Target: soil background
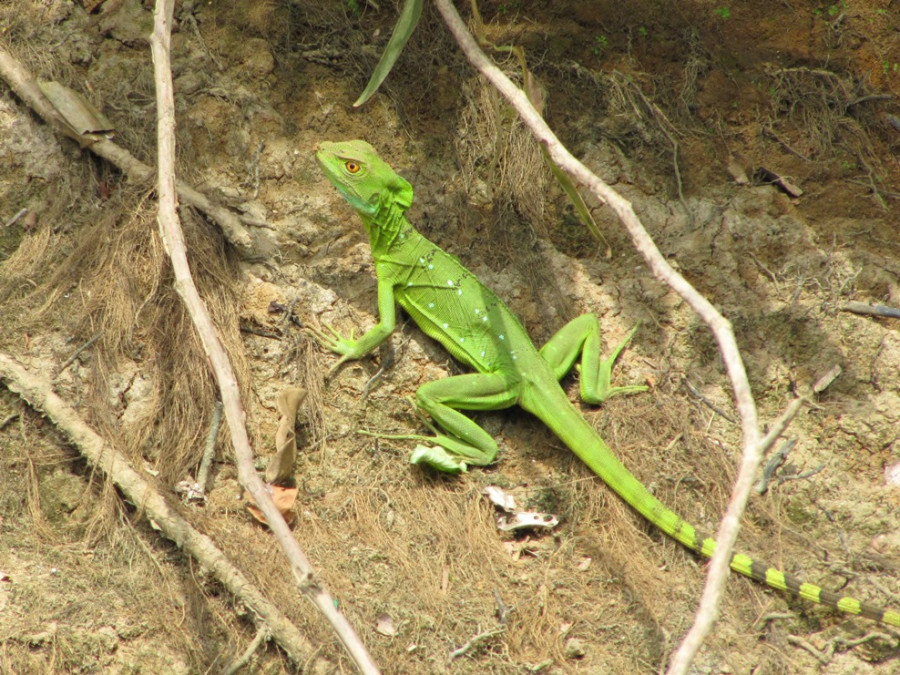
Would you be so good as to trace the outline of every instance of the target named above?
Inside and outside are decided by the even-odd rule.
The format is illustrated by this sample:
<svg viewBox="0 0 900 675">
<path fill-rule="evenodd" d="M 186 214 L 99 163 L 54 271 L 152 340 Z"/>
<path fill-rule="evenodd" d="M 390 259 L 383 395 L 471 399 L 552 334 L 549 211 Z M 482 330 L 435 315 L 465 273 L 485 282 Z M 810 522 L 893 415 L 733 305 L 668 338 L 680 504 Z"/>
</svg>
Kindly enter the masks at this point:
<svg viewBox="0 0 900 675">
<path fill-rule="evenodd" d="M 712 336 L 677 296 L 653 278 L 609 209 L 589 201 L 604 240 L 591 237 L 510 108 L 468 67 L 431 5 L 380 93 L 359 110 L 351 107 L 375 66 L 397 17 L 396 3 L 357 0 L 177 2 L 173 55 L 181 177 L 252 221 L 263 253 L 253 260 L 237 254 L 203 215 L 182 207 L 193 271 L 239 373 L 260 470 L 272 455 L 278 391 L 299 384 L 310 391 L 298 425 L 296 537 L 386 673 L 652 673 L 661 670 L 691 622 L 705 576 L 703 562 L 656 531 L 619 500 L 540 424 L 517 409 L 475 416 L 502 444 L 497 464 L 453 478 L 408 465 L 413 442 L 362 435 L 424 433 L 407 400 L 421 383 L 462 371 L 403 315 L 386 347 L 324 380 L 336 357 L 315 345 L 304 328 L 332 324 L 344 334 L 375 324 L 375 281 L 366 238 L 357 218 L 317 169 L 312 155 L 318 141 L 365 138 L 412 184 L 417 198 L 408 216 L 427 237 L 457 256 L 515 310 L 539 345 L 582 311 L 600 315 L 607 353 L 639 321 L 640 329 L 613 374 L 616 384 L 646 383 L 650 390 L 582 411 L 636 475 L 668 505 L 702 530 L 714 531 L 729 494 L 741 443 L 730 389 Z M 733 322 L 763 422 L 776 419 L 795 396 L 837 365 L 842 374 L 799 415 L 775 449 L 785 457 L 746 512 L 739 549 L 810 581 L 879 604 L 900 607 L 900 321 L 845 312 L 848 302 L 900 306 L 900 8 L 893 0 L 714 2 L 505 1 L 479 3 L 487 38 L 495 45 L 520 45 L 543 88 L 547 121 L 571 150 L 630 200 L 667 258 Z M 176 485 L 195 477 L 217 394 L 205 360 L 175 291 L 155 224 L 155 192 L 54 133 L 0 84 L 0 348 L 46 378 L 286 612 L 339 673 L 354 670 L 327 627 L 297 591 L 271 536 L 247 515 L 225 430 L 220 433 L 208 504 L 181 504 Z M 256 634 L 251 616 L 202 568 L 165 539 L 39 415 L 4 388 L 0 399 L 0 673 L 218 673 L 236 660 Z M 84 95 L 113 122 L 118 142 L 152 165 L 155 140 L 149 0 L 0 0 L 0 39 L 39 79 L 60 81 Z M 736 577 L 728 585 L 719 622 L 694 663 L 695 673 L 894 673 L 900 671 L 900 633 L 791 598 Z M 560 516 L 553 533 L 502 534 L 481 490 L 499 484 L 527 508 Z M 274 643 L 256 651 L 242 672 L 299 672 Z M 518 82 L 521 67 L 508 51 L 491 55 Z M 562 382 L 575 401 L 577 378 Z"/>
</svg>

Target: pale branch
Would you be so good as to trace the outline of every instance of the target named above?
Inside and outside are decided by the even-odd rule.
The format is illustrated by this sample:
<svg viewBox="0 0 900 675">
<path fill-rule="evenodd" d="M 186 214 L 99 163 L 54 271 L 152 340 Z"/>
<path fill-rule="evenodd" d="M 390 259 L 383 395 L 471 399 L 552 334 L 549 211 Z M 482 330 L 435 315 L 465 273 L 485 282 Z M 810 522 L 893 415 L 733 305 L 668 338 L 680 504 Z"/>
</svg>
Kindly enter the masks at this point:
<svg viewBox="0 0 900 675">
<path fill-rule="evenodd" d="M 207 309 L 193 281 L 188 263 L 183 233 L 177 216 L 175 180 L 175 124 L 174 97 L 170 61 L 170 36 L 173 12 L 173 0 L 157 0 L 154 12 L 154 28 L 150 42 L 153 57 L 157 99 L 158 133 L 157 137 L 158 165 L 159 229 L 164 246 L 171 260 L 175 279 L 175 288 L 183 300 L 206 353 L 220 390 L 225 417 L 231 436 L 240 481 L 260 508 L 290 564 L 291 569 L 300 589 L 329 622 L 350 656 L 362 673 L 375 674 L 379 669 L 352 625 L 337 608 L 333 598 L 316 578 L 307 558 L 256 472 L 236 376 Z"/>
<path fill-rule="evenodd" d="M 102 135 L 76 133 L 46 98 L 28 69 L 15 58 L 4 46 L 0 43 L 0 74 L 15 94 L 58 133 L 71 139 L 117 167 L 136 183 L 153 180 L 154 172 L 153 168 L 137 159 L 127 150 Z M 238 216 L 180 180 L 176 182 L 178 194 L 184 203 L 194 207 L 203 212 L 219 225 L 225 237 L 245 258 L 257 258 L 272 246 L 260 238 L 255 238 L 249 234 Z"/>
<path fill-rule="evenodd" d="M 200 532 L 179 514 L 158 491 L 133 468 L 125 455 L 90 427 L 79 415 L 77 411 L 54 392 L 50 382 L 29 372 L 8 355 L 0 354 L 0 379 L 10 391 L 15 392 L 33 408 L 47 417 L 65 436 L 90 465 L 102 470 L 132 504 L 168 538 L 212 573 L 221 584 L 251 611 L 247 614 L 262 628 L 268 629 L 277 643 L 298 667 L 307 667 L 312 660 L 329 669 L 334 666 L 317 655 L 320 646 L 311 643 L 281 611 L 265 597 L 255 585 L 236 568 L 210 537 Z"/>
<path fill-rule="evenodd" d="M 630 203 L 604 182 L 565 148 L 523 92 L 484 54 L 460 17 L 451 0 L 435 0 L 436 6 L 467 59 L 501 94 L 515 109 L 524 123 L 547 149 L 554 161 L 616 213 L 652 273 L 682 297 L 710 328 L 718 343 L 734 393 L 736 407 L 740 416 L 743 436 L 742 460 L 730 501 L 717 533 L 717 550 L 710 563 L 708 577 L 694 624 L 671 661 L 668 673 L 684 673 L 716 619 L 719 601 L 729 572 L 731 554 L 740 526 L 740 521 L 762 456 L 757 411 L 731 324 L 711 303 L 669 265 L 636 215 Z"/>
</svg>

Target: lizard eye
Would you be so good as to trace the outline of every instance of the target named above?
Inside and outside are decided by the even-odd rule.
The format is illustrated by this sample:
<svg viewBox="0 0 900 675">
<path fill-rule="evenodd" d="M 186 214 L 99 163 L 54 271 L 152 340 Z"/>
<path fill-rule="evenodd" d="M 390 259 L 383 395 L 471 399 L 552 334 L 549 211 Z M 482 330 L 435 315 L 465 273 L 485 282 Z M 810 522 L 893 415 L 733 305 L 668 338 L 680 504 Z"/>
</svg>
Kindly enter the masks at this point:
<svg viewBox="0 0 900 675">
<path fill-rule="evenodd" d="M 358 163 L 351 160 L 345 162 L 345 168 L 350 174 L 354 174 L 358 173 L 361 167 Z"/>
</svg>

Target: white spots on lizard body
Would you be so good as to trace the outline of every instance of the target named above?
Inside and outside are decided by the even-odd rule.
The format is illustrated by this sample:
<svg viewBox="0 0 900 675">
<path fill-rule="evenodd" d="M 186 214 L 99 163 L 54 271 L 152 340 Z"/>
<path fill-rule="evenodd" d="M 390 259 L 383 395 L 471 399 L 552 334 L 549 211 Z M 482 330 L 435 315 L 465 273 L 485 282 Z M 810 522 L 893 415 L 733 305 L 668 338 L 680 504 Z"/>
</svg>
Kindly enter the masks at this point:
<svg viewBox="0 0 900 675">
<path fill-rule="evenodd" d="M 443 322 L 443 328 L 447 329 L 449 326 L 449 324 L 445 322 L 444 324 Z"/>
<path fill-rule="evenodd" d="M 448 279 L 447 281 L 447 285 L 451 287 L 454 286 L 454 282 L 452 280 Z"/>
<path fill-rule="evenodd" d="M 433 302 L 429 302 L 428 305 L 429 309 L 433 309 L 435 307 L 435 303 Z"/>
<path fill-rule="evenodd" d="M 502 341 L 505 340 L 505 335 L 503 334 L 499 334 L 498 337 L 498 339 Z"/>
</svg>

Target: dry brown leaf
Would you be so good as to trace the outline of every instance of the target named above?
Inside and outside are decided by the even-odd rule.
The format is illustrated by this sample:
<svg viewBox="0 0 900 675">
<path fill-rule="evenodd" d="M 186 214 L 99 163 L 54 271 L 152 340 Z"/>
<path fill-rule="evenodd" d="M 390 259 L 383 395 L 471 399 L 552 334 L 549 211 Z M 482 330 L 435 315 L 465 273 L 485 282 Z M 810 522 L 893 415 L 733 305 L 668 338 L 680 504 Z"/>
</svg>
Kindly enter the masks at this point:
<svg viewBox="0 0 900 675">
<path fill-rule="evenodd" d="M 266 488 L 270 493 L 272 499 L 282 516 L 289 525 L 292 525 L 296 517 L 293 507 L 297 497 L 298 491 L 297 487 L 284 487 L 273 485 L 267 483 Z M 254 518 L 264 525 L 268 525 L 268 522 L 261 510 L 255 503 L 248 503 L 247 507 L 249 511 Z"/>
<path fill-rule="evenodd" d="M 380 634 L 388 637 L 392 637 L 396 635 L 397 631 L 391 616 L 387 614 L 381 614 L 378 618 L 375 630 Z"/>
<path fill-rule="evenodd" d="M 269 463 L 266 472 L 266 482 L 270 484 L 282 484 L 292 482 L 294 466 L 297 452 L 296 443 L 296 435 L 294 428 L 299 407 L 308 394 L 304 388 L 287 388 L 280 392 L 276 401 L 276 406 L 280 415 L 279 425 L 276 434 L 276 454 Z"/>
</svg>

